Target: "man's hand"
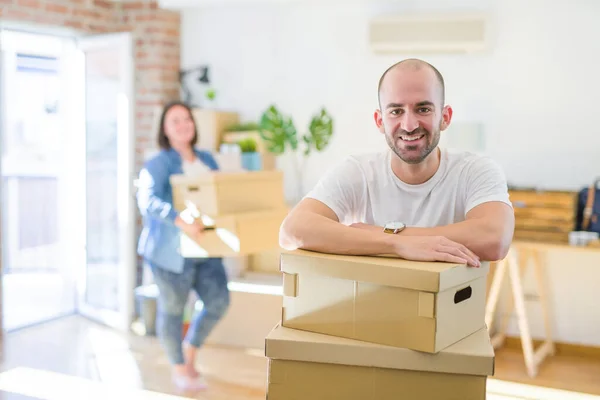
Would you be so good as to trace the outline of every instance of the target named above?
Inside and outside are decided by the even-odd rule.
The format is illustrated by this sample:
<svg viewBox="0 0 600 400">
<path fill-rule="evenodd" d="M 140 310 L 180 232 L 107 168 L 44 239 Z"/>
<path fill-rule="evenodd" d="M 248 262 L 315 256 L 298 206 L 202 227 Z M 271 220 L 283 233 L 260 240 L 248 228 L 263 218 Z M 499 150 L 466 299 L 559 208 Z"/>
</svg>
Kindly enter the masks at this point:
<svg viewBox="0 0 600 400">
<path fill-rule="evenodd" d="M 477 206 L 468 212 L 464 221 L 443 226 L 437 226 L 429 228 L 415 227 L 408 227 L 401 232 L 400 236 L 441 236 L 464 245 L 481 259 L 487 261 L 498 261 L 505 257 L 511 244 L 514 230 L 514 210 L 503 202 L 492 201 Z"/>
<path fill-rule="evenodd" d="M 468 264 L 473 267 L 481 267 L 480 259 L 471 251 L 461 244 L 450 240 L 442 236 L 414 236 L 398 235 L 396 254 L 405 259 L 417 261 L 433 261 L 452 262 Z"/>
<path fill-rule="evenodd" d="M 175 225 L 183 231 L 187 235 L 191 238 L 195 238 L 201 235 L 204 230 L 204 226 L 200 219 L 195 219 L 190 223 L 188 223 L 179 216 L 177 216 L 175 220 Z"/>
<path fill-rule="evenodd" d="M 465 246 L 442 236 L 411 236 L 400 234 L 398 237 L 396 249 L 395 253 L 404 259 L 416 261 L 439 261 L 464 263 L 474 267 L 480 267 L 481 265 L 479 258 Z M 383 232 L 383 227 L 361 223 L 352 223 L 350 227 L 379 233 Z"/>
</svg>

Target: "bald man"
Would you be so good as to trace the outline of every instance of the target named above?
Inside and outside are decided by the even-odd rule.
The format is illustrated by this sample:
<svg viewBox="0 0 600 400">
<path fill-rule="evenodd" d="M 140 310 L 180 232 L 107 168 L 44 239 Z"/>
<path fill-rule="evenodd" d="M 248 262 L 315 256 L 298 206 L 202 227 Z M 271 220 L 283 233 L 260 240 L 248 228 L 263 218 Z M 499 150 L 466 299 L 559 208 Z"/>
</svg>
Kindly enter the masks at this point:
<svg viewBox="0 0 600 400">
<path fill-rule="evenodd" d="M 328 253 L 356 255 L 394 254 L 409 260 L 458 262 L 479 268 L 481 261 L 496 261 L 505 257 L 512 239 L 514 228 L 514 213 L 509 199 L 506 179 L 500 167 L 490 158 L 466 152 L 456 152 L 439 148 L 440 133 L 450 125 L 453 109 L 445 103 L 444 79 L 436 68 L 422 60 L 408 59 L 395 64 L 385 71 L 379 82 L 379 107 L 374 114 L 375 123 L 390 148 L 384 152 L 351 156 L 327 172 L 318 183 L 289 214 L 280 228 L 280 246 L 290 250 L 298 248 Z"/>
</svg>

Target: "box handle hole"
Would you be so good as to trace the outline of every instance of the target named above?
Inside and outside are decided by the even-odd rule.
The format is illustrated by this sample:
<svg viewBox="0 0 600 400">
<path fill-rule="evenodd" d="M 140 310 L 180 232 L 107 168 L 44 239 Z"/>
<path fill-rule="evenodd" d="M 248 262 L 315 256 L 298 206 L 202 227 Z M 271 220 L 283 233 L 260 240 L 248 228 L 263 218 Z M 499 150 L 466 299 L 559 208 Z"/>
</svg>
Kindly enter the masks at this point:
<svg viewBox="0 0 600 400">
<path fill-rule="evenodd" d="M 454 298 L 454 303 L 457 304 L 464 301 L 468 299 L 472 296 L 472 288 L 469 286 L 456 292 Z"/>
<path fill-rule="evenodd" d="M 199 187 L 197 186 L 188 186 L 187 190 L 189 191 L 187 192 L 195 192 L 199 191 Z"/>
</svg>

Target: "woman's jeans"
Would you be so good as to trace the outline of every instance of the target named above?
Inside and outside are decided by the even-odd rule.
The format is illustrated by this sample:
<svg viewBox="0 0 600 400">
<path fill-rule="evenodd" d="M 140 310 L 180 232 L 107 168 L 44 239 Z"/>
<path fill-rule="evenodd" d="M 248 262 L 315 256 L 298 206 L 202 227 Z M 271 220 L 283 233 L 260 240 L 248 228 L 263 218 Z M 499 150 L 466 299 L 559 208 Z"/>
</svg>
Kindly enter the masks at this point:
<svg viewBox="0 0 600 400">
<path fill-rule="evenodd" d="M 227 284 L 227 277 L 221 258 L 203 258 L 201 259 L 185 259 L 184 271 L 180 274 L 168 271 L 154 265 L 151 266 L 155 282 L 159 289 L 157 323 L 157 333 L 160 339 L 169 359 L 172 364 L 181 364 L 185 362 L 182 350 L 183 322 L 184 309 L 188 302 L 190 290 L 194 289 L 204 306 L 200 312 L 195 312 L 184 341 L 196 347 L 200 347 L 215 326 L 223 316 L 228 308 L 230 300 Z"/>
</svg>

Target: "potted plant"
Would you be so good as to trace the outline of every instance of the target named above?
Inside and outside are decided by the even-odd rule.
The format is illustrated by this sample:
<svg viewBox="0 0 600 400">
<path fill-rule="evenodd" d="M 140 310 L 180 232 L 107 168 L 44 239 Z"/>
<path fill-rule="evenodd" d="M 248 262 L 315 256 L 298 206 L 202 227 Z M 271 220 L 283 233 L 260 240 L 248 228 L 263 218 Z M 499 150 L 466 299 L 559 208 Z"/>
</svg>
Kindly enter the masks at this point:
<svg viewBox="0 0 600 400">
<path fill-rule="evenodd" d="M 252 171 L 257 171 L 262 169 L 260 154 L 257 151 L 257 145 L 255 139 L 248 137 L 237 142 L 241 152 L 241 159 L 242 167 L 247 170 Z"/>
<path fill-rule="evenodd" d="M 331 116 L 325 108 L 321 108 L 317 113 L 312 116 L 307 132 L 300 137 L 299 136 L 292 118 L 284 115 L 275 105 L 271 105 L 262 114 L 259 125 L 259 133 L 268 151 L 278 156 L 290 151 L 292 160 L 296 174 L 297 192 L 294 199 L 294 203 L 298 201 L 304 193 L 303 177 L 302 172 L 305 167 L 305 163 L 312 152 L 321 152 L 329 145 L 333 132 L 333 120 Z"/>
<path fill-rule="evenodd" d="M 234 124 L 227 127 L 222 134 L 222 143 L 237 143 L 241 140 L 251 138 L 255 140 L 256 146 L 256 151 L 258 152 L 261 159 L 261 170 L 272 170 L 276 169 L 276 164 L 275 155 L 270 152 L 266 149 L 265 143 L 262 139 L 259 132 L 260 128 L 259 124 L 254 121 L 247 121 Z"/>
</svg>

